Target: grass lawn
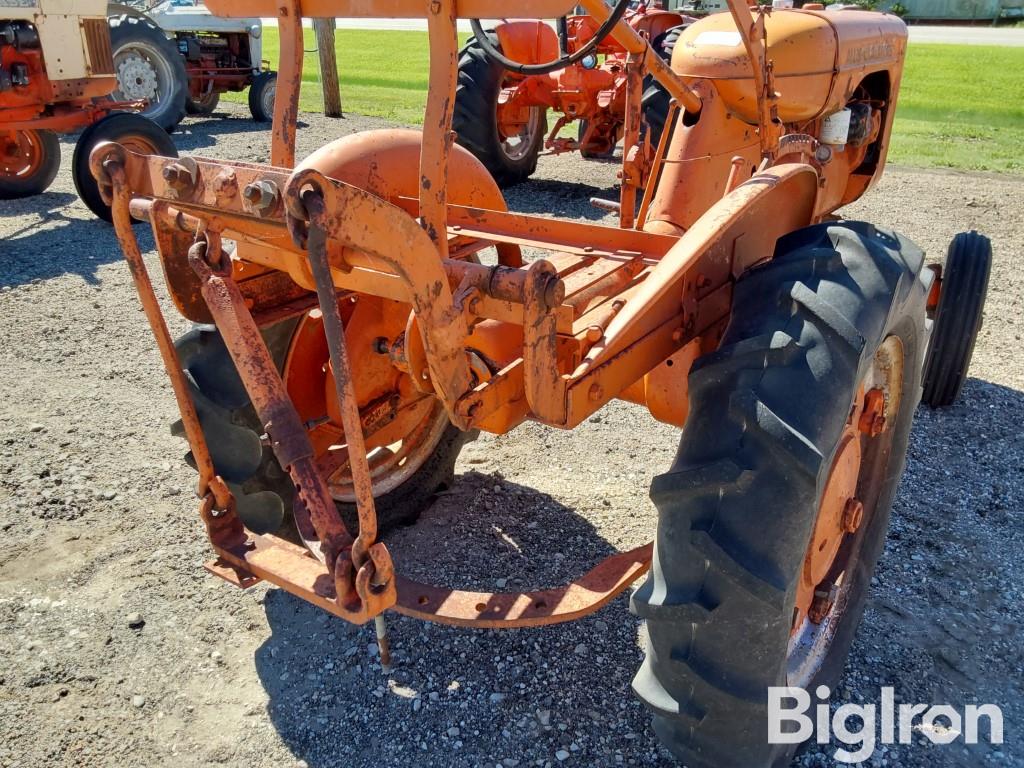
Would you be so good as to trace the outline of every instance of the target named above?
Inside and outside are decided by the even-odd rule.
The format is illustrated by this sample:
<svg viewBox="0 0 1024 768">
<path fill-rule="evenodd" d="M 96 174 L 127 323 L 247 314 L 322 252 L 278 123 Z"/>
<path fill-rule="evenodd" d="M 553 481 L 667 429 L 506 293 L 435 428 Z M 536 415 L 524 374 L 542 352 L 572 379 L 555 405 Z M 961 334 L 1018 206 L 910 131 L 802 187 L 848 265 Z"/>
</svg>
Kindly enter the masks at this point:
<svg viewBox="0 0 1024 768">
<path fill-rule="evenodd" d="M 910 46 L 900 95 L 890 161 L 908 165 L 1024 173 L 1024 79 L 1021 75 L 1021 50 L 1009 47 L 919 44 Z M 413 31 L 337 30 L 337 50 L 344 110 L 409 123 L 421 123 L 427 83 L 428 54 L 426 33 Z M 321 111 L 317 54 L 306 53 L 301 108 L 310 111 Z M 264 29 L 264 56 L 275 63 L 278 55 L 277 28 Z M 306 30 L 306 51 L 316 48 L 311 30 Z"/>
</svg>

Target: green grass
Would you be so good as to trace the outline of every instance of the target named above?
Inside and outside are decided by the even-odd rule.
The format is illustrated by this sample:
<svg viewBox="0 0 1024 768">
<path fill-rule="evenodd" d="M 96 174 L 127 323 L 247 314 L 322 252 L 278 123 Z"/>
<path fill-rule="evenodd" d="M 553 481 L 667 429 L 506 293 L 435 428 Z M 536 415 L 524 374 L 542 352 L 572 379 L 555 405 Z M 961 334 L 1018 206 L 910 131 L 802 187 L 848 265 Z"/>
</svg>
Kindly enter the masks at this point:
<svg viewBox="0 0 1024 768">
<path fill-rule="evenodd" d="M 909 47 L 889 160 L 906 165 L 1024 173 L 1024 79 L 1021 75 L 1021 50 L 1009 47 L 918 44 Z M 336 39 L 343 107 L 347 111 L 415 124 L 422 122 L 429 59 L 425 32 L 338 30 Z M 305 56 L 301 109 L 312 111 L 322 110 L 317 55 L 313 51 Z M 278 61 L 278 34 L 275 28 L 264 29 L 264 56 L 272 62 Z M 311 30 L 306 30 L 306 50 L 311 51 L 316 47 Z"/>
<path fill-rule="evenodd" d="M 1021 74 L 1021 49 L 1009 47 L 920 44 L 910 46 L 898 106 L 890 157 L 893 162 L 911 165 L 1024 173 L 1024 78 Z"/>
</svg>

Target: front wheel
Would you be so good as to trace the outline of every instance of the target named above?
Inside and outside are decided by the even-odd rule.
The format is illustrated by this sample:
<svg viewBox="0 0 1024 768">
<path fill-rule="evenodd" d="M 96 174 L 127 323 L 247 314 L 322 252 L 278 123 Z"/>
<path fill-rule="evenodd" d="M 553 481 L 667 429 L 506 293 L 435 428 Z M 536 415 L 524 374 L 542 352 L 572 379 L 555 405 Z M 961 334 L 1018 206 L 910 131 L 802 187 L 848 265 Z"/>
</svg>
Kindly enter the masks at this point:
<svg viewBox="0 0 1024 768">
<path fill-rule="evenodd" d="M 60 166 L 60 146 L 58 137 L 54 132 L 47 130 L 0 131 L 0 199 L 15 199 L 41 194 L 48 188 L 55 178 Z"/>
<path fill-rule="evenodd" d="M 255 76 L 249 90 L 248 100 L 250 111 L 254 120 L 258 122 L 273 122 L 274 106 L 276 95 L 276 87 L 277 75 L 273 72 L 262 72 Z"/>
<path fill-rule="evenodd" d="M 452 125 L 459 143 L 477 157 L 502 188 L 523 182 L 535 172 L 546 129 L 545 111 L 542 106 L 519 105 L 514 101 L 499 105 L 499 97 L 503 88 L 513 83 L 508 72 L 497 62 L 491 60 L 474 37 L 469 40 L 460 53 L 456 97 Z M 495 35 L 492 44 L 499 46 Z"/>
<path fill-rule="evenodd" d="M 380 339 L 392 339 L 404 331 L 409 307 L 363 295 L 358 302 L 345 301 L 342 308 L 360 413 L 368 420 L 365 437 L 380 532 L 411 522 L 452 482 L 455 462 L 464 444 L 476 436 L 453 427 L 438 399 L 420 396 L 405 373 L 396 370 L 378 349 Z M 215 467 L 234 493 L 242 524 L 255 533 L 286 533 L 299 536 L 316 555 L 320 551 L 303 508 L 294 504 L 296 494 L 290 477 L 260 437 L 264 430 L 219 331 L 214 326 L 199 326 L 176 341 L 177 354 L 188 375 L 192 396 Z M 306 423 L 318 464 L 345 525 L 355 534 L 358 524 L 354 487 L 337 405 L 323 327 L 319 314 L 279 322 L 262 330 L 263 338 L 302 421 Z M 179 421 L 172 431 L 184 434 Z"/>
<path fill-rule="evenodd" d="M 788 764 L 798 745 L 769 743 L 768 688 L 835 686 L 863 611 L 869 582 L 884 543 L 893 496 L 903 470 L 911 422 L 919 396 L 925 322 L 925 288 L 920 276 L 924 255 L 909 242 L 861 222 L 811 226 L 779 240 L 774 259 L 744 275 L 735 285 L 732 316 L 719 350 L 697 361 L 689 377 L 691 409 L 673 469 L 653 481 L 651 495 L 660 513 L 651 575 L 633 597 L 633 610 L 648 621 L 647 656 L 632 685 L 654 714 L 654 729 L 664 744 L 690 768 L 774 768 Z"/>
<path fill-rule="evenodd" d="M 76 144 L 73 157 L 72 172 L 75 187 L 83 202 L 98 218 L 109 222 L 113 220 L 110 207 L 103 199 L 97 182 L 89 169 L 89 157 L 93 149 L 103 141 L 115 142 L 136 153 L 169 157 L 178 157 L 178 152 L 170 136 L 158 125 L 151 120 L 137 113 L 114 113 L 96 122 L 84 130 Z"/>
<path fill-rule="evenodd" d="M 208 116 L 212 114 L 219 104 L 220 94 L 218 91 L 212 90 L 197 98 L 188 97 L 186 101 L 186 111 L 189 115 L 202 116 Z"/>
</svg>

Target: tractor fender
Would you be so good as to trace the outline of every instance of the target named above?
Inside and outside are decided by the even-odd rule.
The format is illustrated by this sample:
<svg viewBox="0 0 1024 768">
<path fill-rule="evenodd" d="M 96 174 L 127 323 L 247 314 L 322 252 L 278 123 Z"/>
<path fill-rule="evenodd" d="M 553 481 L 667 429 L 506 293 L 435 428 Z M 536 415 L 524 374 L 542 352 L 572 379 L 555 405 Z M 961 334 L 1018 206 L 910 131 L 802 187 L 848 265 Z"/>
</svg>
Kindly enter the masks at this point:
<svg viewBox="0 0 1024 768">
<path fill-rule="evenodd" d="M 363 189 L 417 215 L 419 191 L 419 167 L 422 132 L 410 129 L 378 129 L 353 134 L 335 140 L 313 152 L 298 165 L 296 171 L 311 168 L 329 177 Z M 448 203 L 506 212 L 507 207 L 501 191 L 482 163 L 466 149 L 456 144 L 451 149 L 447 187 Z"/>
<path fill-rule="evenodd" d="M 532 20 L 518 20 L 497 23 L 494 28 L 502 53 L 515 62 L 526 64 L 539 64 L 557 60 L 560 54 L 557 35 L 552 27 L 542 21 Z"/>
</svg>

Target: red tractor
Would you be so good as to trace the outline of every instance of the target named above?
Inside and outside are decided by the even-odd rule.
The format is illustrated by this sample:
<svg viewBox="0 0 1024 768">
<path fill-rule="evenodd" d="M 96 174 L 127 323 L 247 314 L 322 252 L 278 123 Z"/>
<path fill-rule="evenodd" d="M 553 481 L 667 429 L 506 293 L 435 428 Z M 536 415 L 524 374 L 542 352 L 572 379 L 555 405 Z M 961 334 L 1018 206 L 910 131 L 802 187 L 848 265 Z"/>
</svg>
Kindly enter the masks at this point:
<svg viewBox="0 0 1024 768">
<path fill-rule="evenodd" d="M 645 115 L 650 140 L 642 142 L 635 159 L 641 176 L 648 164 L 651 147 L 657 144 L 669 100 L 658 98 L 653 77 L 647 76 L 642 55 L 631 55 L 612 38 L 599 36 L 599 23 L 589 14 L 561 17 L 554 27 L 540 20 L 507 20 L 486 31 L 473 19 L 474 35 L 460 52 L 457 91 L 453 123 L 458 142 L 479 158 L 501 187 L 522 182 L 535 171 L 541 148 L 553 154 L 579 150 L 585 158 L 609 158 L 624 134 L 628 118 L 627 100 L 652 102 Z M 673 11 L 651 9 L 643 3 L 623 11 L 621 19 L 652 44 L 652 50 L 667 60 L 676 38 L 694 19 Z M 576 138 L 561 137 L 563 127 L 578 120 Z M 559 114 L 549 131 L 545 114 L 550 109 Z"/>
</svg>

